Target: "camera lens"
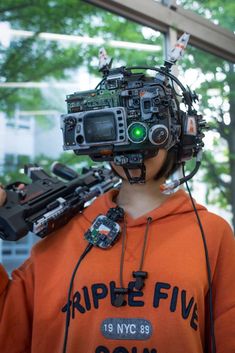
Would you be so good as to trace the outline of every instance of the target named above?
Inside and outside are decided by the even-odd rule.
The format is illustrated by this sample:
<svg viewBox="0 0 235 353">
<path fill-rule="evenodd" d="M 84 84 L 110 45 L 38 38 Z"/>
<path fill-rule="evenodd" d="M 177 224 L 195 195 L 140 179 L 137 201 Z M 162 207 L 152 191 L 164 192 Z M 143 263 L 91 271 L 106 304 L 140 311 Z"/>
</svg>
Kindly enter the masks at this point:
<svg viewBox="0 0 235 353">
<path fill-rule="evenodd" d="M 153 125 L 149 131 L 149 140 L 150 140 L 152 144 L 156 145 L 161 146 L 167 141 L 169 134 L 169 132 L 166 126 L 162 125 Z"/>
<path fill-rule="evenodd" d="M 129 140 L 135 143 L 139 143 L 143 142 L 146 138 L 147 137 L 147 133 L 146 126 L 142 123 L 132 123 L 128 128 L 128 134 Z"/>
<path fill-rule="evenodd" d="M 140 102 L 140 99 L 139 98 L 135 98 L 134 100 L 133 98 L 133 105 L 135 106 L 139 106 Z"/>
<path fill-rule="evenodd" d="M 82 144 L 84 141 L 84 137 L 81 135 L 77 135 L 76 140 L 78 144 Z"/>
</svg>

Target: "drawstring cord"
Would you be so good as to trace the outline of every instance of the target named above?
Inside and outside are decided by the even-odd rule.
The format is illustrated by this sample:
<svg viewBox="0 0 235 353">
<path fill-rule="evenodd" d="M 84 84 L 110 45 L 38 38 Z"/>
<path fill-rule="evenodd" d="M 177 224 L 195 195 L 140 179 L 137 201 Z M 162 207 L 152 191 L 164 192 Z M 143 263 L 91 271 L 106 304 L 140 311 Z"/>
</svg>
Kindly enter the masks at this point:
<svg viewBox="0 0 235 353">
<path fill-rule="evenodd" d="M 114 303 L 115 306 L 119 307 L 127 304 L 124 298 L 126 293 L 128 293 L 128 289 L 124 287 L 123 278 L 124 258 L 126 241 L 127 229 L 125 215 L 124 217 L 124 224 L 122 240 L 122 247 L 120 263 L 120 288 L 116 288 L 115 287 L 114 292 L 116 295 Z M 145 252 L 149 230 L 149 226 L 152 221 L 152 217 L 148 217 L 144 236 L 144 240 L 142 249 L 140 262 L 139 269 L 138 271 L 133 271 L 133 276 L 135 279 L 135 287 L 137 290 L 141 290 L 144 286 L 144 281 L 147 277 L 147 272 L 143 271 L 142 271 L 144 260 Z"/>
<path fill-rule="evenodd" d="M 147 223 L 144 236 L 144 241 L 142 249 L 141 259 L 139 269 L 138 271 L 133 271 L 133 276 L 136 280 L 135 281 L 135 287 L 137 290 L 141 290 L 144 286 L 144 281 L 147 277 L 147 273 L 146 271 L 142 271 L 145 253 L 146 246 L 147 242 L 147 238 L 148 236 L 150 223 L 152 222 L 152 218 L 150 217 L 147 218 Z"/>
</svg>

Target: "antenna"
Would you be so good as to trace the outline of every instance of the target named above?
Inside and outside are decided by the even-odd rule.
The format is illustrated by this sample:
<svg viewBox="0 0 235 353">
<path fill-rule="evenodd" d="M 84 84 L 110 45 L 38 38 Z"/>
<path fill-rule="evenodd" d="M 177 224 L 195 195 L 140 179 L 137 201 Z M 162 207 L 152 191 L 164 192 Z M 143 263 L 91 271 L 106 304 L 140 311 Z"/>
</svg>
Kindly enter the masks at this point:
<svg viewBox="0 0 235 353">
<path fill-rule="evenodd" d="M 184 33 L 177 41 L 173 48 L 171 50 L 169 54 L 168 53 L 168 58 L 165 60 L 164 65 L 167 69 L 169 72 L 171 68 L 179 59 L 183 57 L 185 49 L 186 49 L 190 36 L 190 34 L 186 33 Z"/>
<path fill-rule="evenodd" d="M 103 47 L 99 49 L 99 71 L 103 72 L 103 73 L 105 77 L 108 73 L 112 65 L 112 59 L 110 59 L 104 47 Z"/>
</svg>

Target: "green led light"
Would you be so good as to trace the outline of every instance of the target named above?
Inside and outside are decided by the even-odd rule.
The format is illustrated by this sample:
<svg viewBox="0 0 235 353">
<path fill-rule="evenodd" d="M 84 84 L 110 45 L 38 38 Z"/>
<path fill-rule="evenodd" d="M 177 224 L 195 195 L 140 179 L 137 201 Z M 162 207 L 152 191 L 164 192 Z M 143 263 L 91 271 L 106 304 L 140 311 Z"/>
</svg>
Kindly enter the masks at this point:
<svg viewBox="0 0 235 353">
<path fill-rule="evenodd" d="M 136 135 L 134 136 L 139 137 L 144 134 L 144 131 L 138 128 L 137 128 L 133 130 L 133 135 Z"/>
<path fill-rule="evenodd" d="M 130 125 L 128 133 L 129 135 L 130 140 L 134 142 L 139 143 L 145 140 L 146 136 L 146 127 L 143 125 L 139 123 L 132 123 L 134 124 Z"/>
</svg>

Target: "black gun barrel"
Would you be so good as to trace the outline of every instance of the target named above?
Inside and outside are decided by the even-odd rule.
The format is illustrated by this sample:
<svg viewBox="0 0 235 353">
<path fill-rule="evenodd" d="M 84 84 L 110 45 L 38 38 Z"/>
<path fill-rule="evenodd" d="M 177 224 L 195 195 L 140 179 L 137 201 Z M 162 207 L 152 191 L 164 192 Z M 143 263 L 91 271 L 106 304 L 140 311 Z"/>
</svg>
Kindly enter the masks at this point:
<svg viewBox="0 0 235 353">
<path fill-rule="evenodd" d="M 51 171 L 57 176 L 58 176 L 64 179 L 69 181 L 75 179 L 79 177 L 79 174 L 71 168 L 59 162 L 54 162 L 51 167 Z"/>
</svg>

